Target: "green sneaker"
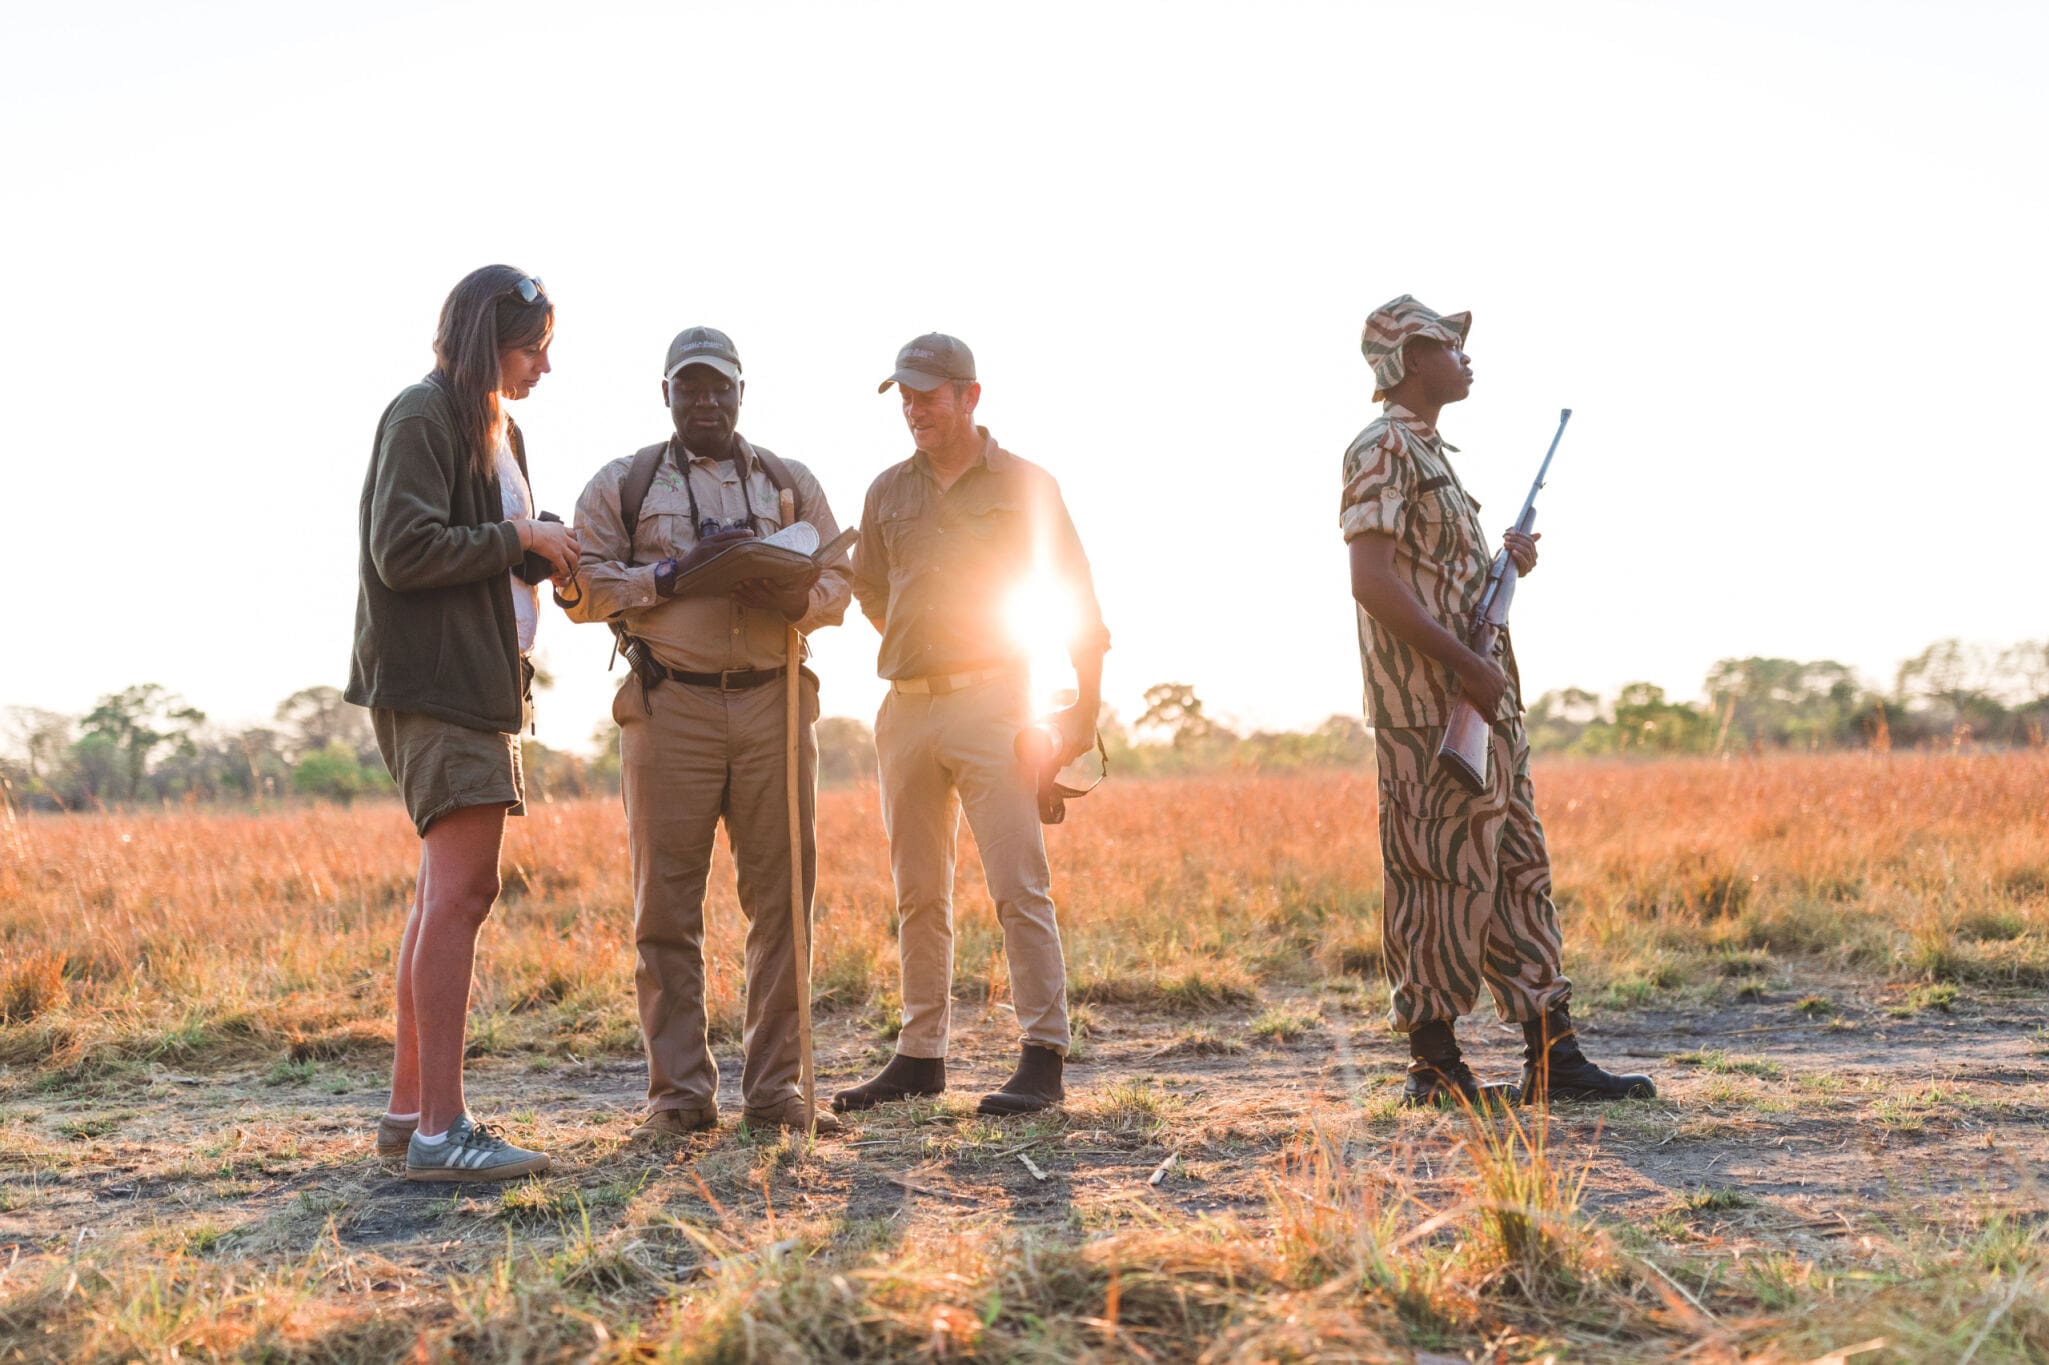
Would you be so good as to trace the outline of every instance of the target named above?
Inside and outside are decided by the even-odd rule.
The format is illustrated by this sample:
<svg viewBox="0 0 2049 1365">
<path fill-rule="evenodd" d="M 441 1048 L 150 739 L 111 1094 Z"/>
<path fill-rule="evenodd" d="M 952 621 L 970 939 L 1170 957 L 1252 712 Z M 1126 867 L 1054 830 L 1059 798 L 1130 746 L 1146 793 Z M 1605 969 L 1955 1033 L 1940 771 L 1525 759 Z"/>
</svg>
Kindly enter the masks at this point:
<svg viewBox="0 0 2049 1365">
<path fill-rule="evenodd" d="M 508 1180 L 547 1171 L 552 1163 L 547 1154 L 519 1148 L 464 1114 L 453 1122 L 442 1144 L 424 1145 L 416 1132 L 409 1141 L 406 1153 L 405 1179 L 416 1181 L 456 1182 Z"/>
</svg>

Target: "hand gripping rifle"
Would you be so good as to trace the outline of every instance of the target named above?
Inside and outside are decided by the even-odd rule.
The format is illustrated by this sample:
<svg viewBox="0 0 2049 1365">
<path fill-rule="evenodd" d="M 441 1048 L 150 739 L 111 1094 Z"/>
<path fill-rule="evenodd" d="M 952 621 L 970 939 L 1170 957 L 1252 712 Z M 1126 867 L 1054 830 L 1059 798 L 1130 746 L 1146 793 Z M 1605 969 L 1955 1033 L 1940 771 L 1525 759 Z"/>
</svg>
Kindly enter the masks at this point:
<svg viewBox="0 0 2049 1365">
<path fill-rule="evenodd" d="M 1462 696 L 1456 699 L 1436 760 L 1467 792 L 1478 794 L 1487 787 L 1490 721 L 1482 716 L 1471 701 Z M 1506 627 L 1519 573 L 1506 547 L 1493 560 L 1474 618 L 1469 647 L 1483 657 L 1492 658 L 1499 636 Z M 1560 423 L 1516 523 L 1516 529 L 1527 536 L 1534 526 L 1536 494 L 1544 487 L 1550 465 L 1571 413 L 1570 408 L 1561 410 Z"/>
</svg>

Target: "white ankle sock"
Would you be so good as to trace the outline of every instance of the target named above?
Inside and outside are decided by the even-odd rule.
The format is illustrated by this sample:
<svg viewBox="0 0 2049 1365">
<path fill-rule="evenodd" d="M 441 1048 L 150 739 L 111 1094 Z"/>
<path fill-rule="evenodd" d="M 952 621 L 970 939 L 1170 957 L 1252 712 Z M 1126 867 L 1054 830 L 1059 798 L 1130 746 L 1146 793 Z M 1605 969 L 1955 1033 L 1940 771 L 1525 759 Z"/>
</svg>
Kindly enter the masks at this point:
<svg viewBox="0 0 2049 1365">
<path fill-rule="evenodd" d="M 423 1145 L 431 1147 L 442 1145 L 447 1141 L 448 1135 L 446 1130 L 438 1134 L 428 1135 L 422 1132 L 416 1131 L 413 1138 Z"/>
<path fill-rule="evenodd" d="M 421 1116 L 419 1110 L 411 1113 L 398 1113 L 388 1112 L 383 1116 L 384 1120 L 397 1123 L 412 1122 L 417 1122 Z"/>
</svg>

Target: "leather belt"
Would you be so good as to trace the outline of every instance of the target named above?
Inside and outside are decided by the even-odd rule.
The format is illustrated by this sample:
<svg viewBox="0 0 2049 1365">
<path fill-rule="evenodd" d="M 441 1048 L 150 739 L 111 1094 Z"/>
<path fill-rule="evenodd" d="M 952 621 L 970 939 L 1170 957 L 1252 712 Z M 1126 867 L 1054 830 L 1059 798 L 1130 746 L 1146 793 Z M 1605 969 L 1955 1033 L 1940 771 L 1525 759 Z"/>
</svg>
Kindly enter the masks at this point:
<svg viewBox="0 0 2049 1365">
<path fill-rule="evenodd" d="M 686 685 L 713 688 L 723 692 L 745 690 L 783 678 L 787 671 L 785 666 L 763 669 L 739 669 L 708 673 L 694 673 L 671 669 L 664 669 L 667 678 Z"/>
<path fill-rule="evenodd" d="M 892 690 L 901 694 L 942 696 L 1012 674 L 1017 670 L 1010 667 L 998 667 L 944 675 L 932 675 L 891 681 Z"/>
</svg>

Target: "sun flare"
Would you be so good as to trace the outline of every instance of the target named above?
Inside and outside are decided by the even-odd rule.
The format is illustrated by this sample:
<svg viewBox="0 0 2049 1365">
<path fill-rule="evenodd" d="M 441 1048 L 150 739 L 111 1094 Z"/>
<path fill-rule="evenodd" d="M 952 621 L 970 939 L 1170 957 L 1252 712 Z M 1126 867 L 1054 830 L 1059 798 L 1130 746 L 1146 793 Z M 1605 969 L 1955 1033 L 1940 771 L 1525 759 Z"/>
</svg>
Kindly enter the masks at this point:
<svg viewBox="0 0 2049 1365">
<path fill-rule="evenodd" d="M 1053 575 L 1036 570 L 1014 590 L 1004 607 L 1005 624 L 1013 639 L 1026 650 L 1030 666 L 1030 695 L 1035 714 L 1044 714 L 1071 700 L 1075 677 L 1068 649 L 1079 618 L 1071 591 Z"/>
</svg>

